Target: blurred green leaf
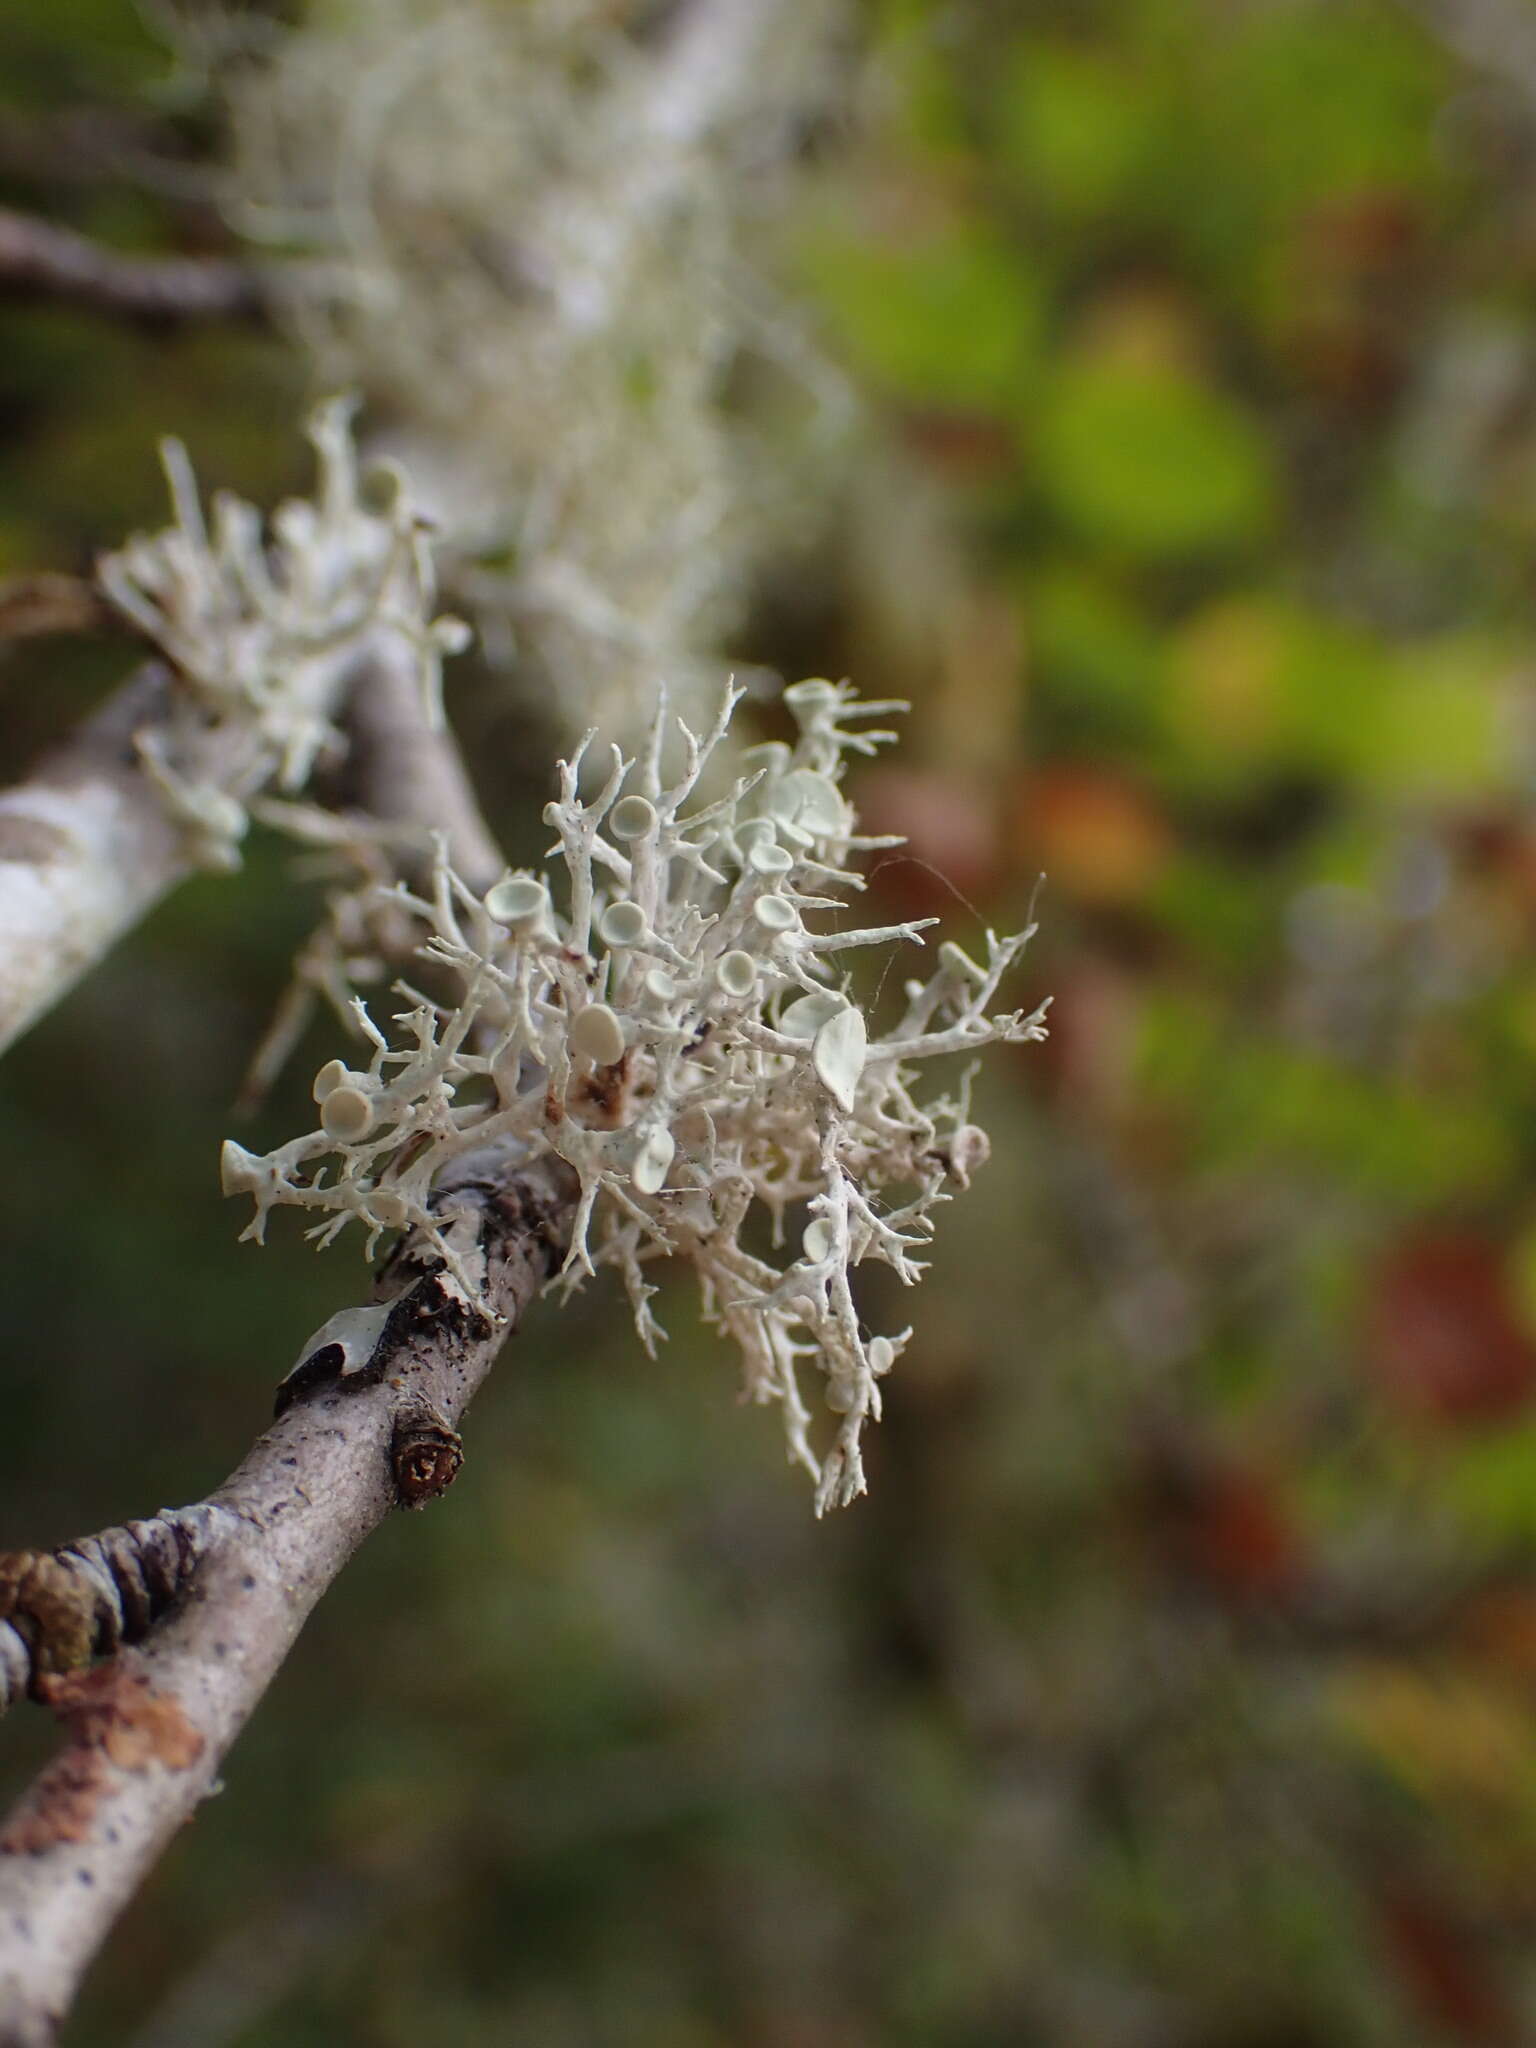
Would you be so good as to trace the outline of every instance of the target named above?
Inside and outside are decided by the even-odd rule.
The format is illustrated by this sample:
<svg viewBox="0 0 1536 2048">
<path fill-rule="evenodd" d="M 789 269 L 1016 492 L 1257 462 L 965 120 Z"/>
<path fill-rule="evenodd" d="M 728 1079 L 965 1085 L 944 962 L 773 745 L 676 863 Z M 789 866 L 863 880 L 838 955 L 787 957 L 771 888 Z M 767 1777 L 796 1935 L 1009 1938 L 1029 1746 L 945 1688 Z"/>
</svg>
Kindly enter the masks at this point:
<svg viewBox="0 0 1536 2048">
<path fill-rule="evenodd" d="M 1475 1094 L 1432 1096 L 1405 1084 L 1377 1080 L 1315 1053 L 1248 1031 L 1227 1033 L 1214 1007 L 1169 995 L 1149 1001 L 1141 1011 L 1138 1075 L 1150 1098 L 1180 1115 L 1202 1166 L 1288 1161 L 1325 1173 L 1356 1195 L 1433 1205 L 1456 1196 L 1486 1198 L 1509 1180 L 1518 1157 L 1518 1140 L 1495 1104 Z"/>
<path fill-rule="evenodd" d="M 1272 458 L 1255 421 L 1234 401 L 1193 377 L 1160 367 L 1088 357 L 1065 360 L 1050 381 L 1028 434 L 1040 487 L 1054 508 L 1086 544 L 1151 560 L 1244 552 L 1273 527 L 1279 491 Z"/>
<path fill-rule="evenodd" d="M 1074 737 L 1084 733 L 1101 740 L 1144 736 L 1155 723 L 1156 691 L 1161 669 L 1161 649 L 1155 625 L 1116 578 L 1073 556 L 1056 558 L 1031 571 L 1024 583 L 1025 625 L 1036 686 L 1059 728 Z"/>
<path fill-rule="evenodd" d="M 1102 48 L 1029 36 L 1014 46 L 998 80 L 996 110 L 1000 164 L 1023 182 L 1029 197 L 1047 212 L 1070 218 L 1103 214 L 1121 198 L 1142 168 L 1151 133 L 1148 80 L 1132 64 Z"/>
<path fill-rule="evenodd" d="M 862 234 L 820 238 L 808 251 L 808 269 L 850 359 L 894 397 L 911 402 L 1004 410 L 1013 407 L 1025 386 L 1040 338 L 1041 294 L 1020 253 L 982 227 L 966 225 L 918 237 L 901 248 Z"/>
</svg>

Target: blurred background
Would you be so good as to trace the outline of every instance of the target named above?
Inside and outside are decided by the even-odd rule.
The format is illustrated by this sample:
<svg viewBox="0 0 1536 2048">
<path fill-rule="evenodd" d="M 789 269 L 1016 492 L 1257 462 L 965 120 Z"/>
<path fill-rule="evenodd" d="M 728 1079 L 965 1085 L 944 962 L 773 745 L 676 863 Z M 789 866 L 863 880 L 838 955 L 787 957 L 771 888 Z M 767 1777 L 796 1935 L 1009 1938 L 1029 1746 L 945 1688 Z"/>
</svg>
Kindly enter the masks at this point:
<svg viewBox="0 0 1536 2048">
<path fill-rule="evenodd" d="M 370 433 L 428 480 L 447 528 L 449 595 L 483 631 L 449 701 L 509 850 L 536 859 L 552 756 L 590 716 L 622 732 L 655 684 L 827 672 L 913 701 L 907 744 L 857 783 L 867 818 L 912 840 L 874 882 L 890 913 L 1012 927 L 1047 874 L 1017 1002 L 1054 995 L 1051 1041 L 994 1056 L 981 1086 L 994 1160 L 942 1226 L 929 1282 L 873 1315 L 916 1323 L 869 1453 L 871 1497 L 818 1526 L 773 1417 L 736 1407 L 730 1363 L 676 1286 L 653 1365 L 608 1286 L 538 1315 L 476 1405 L 453 1498 L 383 1529 L 323 1604 L 203 1813 L 123 1922 L 68 2036 L 79 2047 L 994 2048 L 1365 2048 L 1536 2040 L 1536 658 L 1536 11 L 1523 0 L 927 0 L 761 8 L 684 122 L 650 118 L 710 0 L 318 0 L 310 7 L 8 0 L 0 20 L 0 200 L 123 249 L 255 262 L 270 282 L 266 319 L 157 328 L 0 292 L 0 575 L 72 569 L 164 513 L 155 437 L 181 433 L 204 476 L 266 503 L 308 480 L 299 423 L 316 392 L 353 384 Z M 259 842 L 240 876 L 192 881 L 0 1066 L 0 1545 L 47 1544 L 206 1491 L 241 1454 L 305 1334 L 360 1289 L 355 1248 L 314 1257 L 289 1230 L 258 1252 L 216 1194 L 217 1141 L 287 1136 L 336 1033 L 322 1018 L 266 1105 L 237 1122 L 242 1075 L 321 902 L 281 845 Z M 133 651 L 106 635 L 0 649 L 0 754 L 11 776 L 123 676 Z M 0 1729 L 0 1795 L 12 1796 L 52 1744 L 38 1713 Z"/>
</svg>

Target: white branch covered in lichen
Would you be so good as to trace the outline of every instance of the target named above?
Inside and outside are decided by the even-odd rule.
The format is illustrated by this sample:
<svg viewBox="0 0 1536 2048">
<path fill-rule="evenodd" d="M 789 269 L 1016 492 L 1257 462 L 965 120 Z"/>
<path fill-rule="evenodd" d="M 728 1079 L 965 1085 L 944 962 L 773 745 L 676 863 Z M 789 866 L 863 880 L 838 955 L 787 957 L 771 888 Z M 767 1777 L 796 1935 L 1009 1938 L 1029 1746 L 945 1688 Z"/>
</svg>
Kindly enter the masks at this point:
<svg viewBox="0 0 1536 2048">
<path fill-rule="evenodd" d="M 354 663 L 370 647 L 389 642 L 408 648 L 431 719 L 441 718 L 441 657 L 465 644 L 466 630 L 457 620 L 433 617 L 434 571 L 426 534 L 400 472 L 380 467 L 378 504 L 368 504 L 358 475 L 347 400 L 332 400 L 318 409 L 308 429 L 320 463 L 315 497 L 279 506 L 267 531 L 257 510 L 226 491 L 214 495 L 207 520 L 186 453 L 175 440 L 162 444 L 176 524 L 152 536 L 136 536 L 97 566 L 102 589 L 129 621 L 166 656 L 178 684 L 166 717 L 135 736 L 142 765 L 205 865 L 233 867 L 248 823 L 247 800 L 270 780 L 289 793 L 303 787 L 320 755 L 338 742 L 331 715 Z"/>
<path fill-rule="evenodd" d="M 361 386 L 384 401 L 402 454 L 446 531 L 457 597 L 472 606 L 487 651 L 526 687 L 539 680 L 561 720 L 627 734 L 643 728 L 652 677 L 668 674 L 684 707 L 707 699 L 717 646 L 766 547 L 801 546 L 820 502 L 806 471 L 851 405 L 846 391 L 750 259 L 818 108 L 836 101 L 840 0 L 690 0 L 664 8 L 615 7 L 608 0 L 341 0 L 308 9 L 253 62 L 231 69 L 234 219 L 254 239 L 312 256 L 303 286 L 276 301 L 325 378 Z"/>
<path fill-rule="evenodd" d="M 388 892 L 421 921 L 423 976 L 438 994 L 396 984 L 408 1001 L 391 1039 L 356 1005 L 372 1055 L 363 1069 L 332 1060 L 315 1079 L 320 1128 L 261 1157 L 225 1144 L 224 1189 L 253 1195 L 258 1240 L 271 1207 L 289 1203 L 319 1213 L 311 1234 L 326 1243 L 354 1219 L 368 1238 L 408 1227 L 426 1232 L 471 1297 L 478 1285 L 427 1198 L 451 1161 L 493 1139 L 510 1139 L 572 1165 L 582 1190 L 564 1286 L 605 1265 L 618 1268 L 647 1348 L 658 1338 L 646 1267 L 661 1256 L 685 1256 L 698 1272 L 705 1313 L 740 1349 L 747 1397 L 782 1404 L 791 1455 L 816 1478 L 818 1512 L 862 1492 L 861 1429 L 880 1414 L 880 1382 L 909 1335 L 867 1336 L 852 1296 L 852 1269 L 873 1260 L 916 1282 L 935 1207 L 987 1157 L 986 1136 L 969 1121 L 967 1075 L 948 1093 L 920 1102 L 913 1093 L 922 1061 L 1043 1035 L 1042 1011 L 992 1014 L 998 983 L 1031 934 L 987 939 L 984 962 L 944 943 L 929 977 L 907 983 L 900 1019 L 875 1035 L 842 970 L 850 950 L 921 940 L 924 921 L 860 928 L 845 924 L 847 895 L 863 886 L 852 857 L 883 842 L 862 838 L 841 785 L 845 757 L 892 738 L 863 721 L 901 706 L 859 702 L 850 687 L 812 680 L 785 692 L 800 738 L 753 749 L 746 774 L 718 800 L 699 801 L 699 781 L 738 700 L 731 689 L 703 740 L 678 725 L 683 759 L 671 781 L 663 767 L 670 736 L 664 707 L 638 762 L 615 752 L 601 789 L 584 800 L 578 778 L 592 735 L 560 769 L 560 796 L 545 810 L 566 875 L 559 906 L 544 875 L 509 873 L 481 899 L 439 858 L 431 895 Z M 824 1402 L 839 1417 L 830 1448 L 816 1452 L 801 1381 L 805 1370 L 822 1374 Z M 754 1212 L 767 1212 L 777 1260 L 742 1241 Z"/>
</svg>

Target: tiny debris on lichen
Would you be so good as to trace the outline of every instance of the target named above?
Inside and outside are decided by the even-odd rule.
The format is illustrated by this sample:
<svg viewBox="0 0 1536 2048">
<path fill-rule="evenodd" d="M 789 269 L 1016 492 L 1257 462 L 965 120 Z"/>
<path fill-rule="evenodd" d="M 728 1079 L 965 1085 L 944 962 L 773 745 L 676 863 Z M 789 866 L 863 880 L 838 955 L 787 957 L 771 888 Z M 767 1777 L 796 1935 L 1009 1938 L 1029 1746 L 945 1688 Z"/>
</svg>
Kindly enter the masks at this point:
<svg viewBox="0 0 1536 2048">
<path fill-rule="evenodd" d="M 704 1315 L 739 1347 L 747 1398 L 781 1404 L 791 1456 L 814 1477 L 818 1513 L 864 1491 L 861 1431 L 880 1415 L 881 1381 L 911 1333 L 867 1336 L 855 1307 L 850 1274 L 864 1261 L 884 1262 L 907 1284 L 918 1280 L 935 1209 L 986 1160 L 987 1138 L 970 1120 L 968 1068 L 952 1091 L 920 1102 L 913 1090 L 927 1060 L 1044 1036 L 1043 1011 L 993 1013 L 998 985 L 1032 933 L 987 938 L 983 962 L 945 942 L 928 977 L 905 983 L 903 1011 L 889 1029 L 874 1031 L 840 968 L 848 952 L 921 938 L 927 920 L 845 929 L 846 895 L 863 887 L 854 856 L 893 841 L 863 837 L 841 784 L 846 760 L 894 737 L 865 721 L 904 706 L 861 702 L 850 686 L 813 679 L 784 692 L 799 738 L 750 750 L 744 775 L 713 802 L 695 796 L 740 696 L 730 687 L 702 740 L 680 723 L 681 770 L 669 781 L 663 762 L 673 735 L 664 703 L 638 761 L 613 750 L 608 776 L 588 801 L 578 787 L 590 735 L 560 769 L 560 794 L 545 810 L 566 875 L 558 900 L 545 874 L 509 873 L 481 898 L 457 878 L 440 847 L 429 893 L 389 892 L 420 922 L 420 953 L 451 998 L 395 984 L 407 1002 L 392 1040 L 357 1000 L 353 1012 L 370 1050 L 364 1067 L 329 1060 L 314 1081 L 319 1127 L 260 1158 L 228 1140 L 221 1159 L 224 1192 L 250 1194 L 257 1212 L 245 1235 L 261 1239 L 270 1209 L 287 1204 L 319 1213 L 310 1234 L 325 1243 L 355 1220 L 372 1248 L 384 1232 L 421 1231 L 469 1298 L 479 1299 L 472 1253 L 429 1197 L 452 1162 L 494 1140 L 567 1161 L 581 1182 L 571 1246 L 561 1277 L 567 1290 L 603 1265 L 620 1271 L 646 1349 L 659 1337 L 645 1267 L 662 1256 L 683 1256 L 698 1272 Z M 817 1452 L 800 1379 L 807 1370 L 823 1375 L 823 1400 L 837 1418 L 831 1444 Z M 769 1215 L 777 1262 L 742 1241 L 753 1213 Z M 805 1219 L 786 1250 L 791 1211 Z"/>
</svg>

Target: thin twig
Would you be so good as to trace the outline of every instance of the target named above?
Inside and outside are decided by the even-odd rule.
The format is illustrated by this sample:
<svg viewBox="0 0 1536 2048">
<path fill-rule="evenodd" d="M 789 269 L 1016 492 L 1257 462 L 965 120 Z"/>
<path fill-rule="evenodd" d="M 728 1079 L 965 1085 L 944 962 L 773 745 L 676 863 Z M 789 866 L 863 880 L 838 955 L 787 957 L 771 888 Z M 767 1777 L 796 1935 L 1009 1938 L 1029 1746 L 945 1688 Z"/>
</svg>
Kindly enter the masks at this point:
<svg viewBox="0 0 1536 2048">
<path fill-rule="evenodd" d="M 0 579 L 0 642 L 65 634 L 85 634 L 109 629 L 124 630 L 124 622 L 90 580 L 56 572 L 39 572 Z"/>
<path fill-rule="evenodd" d="M 209 1500 L 144 1526 L 165 1528 L 165 1583 L 176 1577 L 179 1605 L 104 1665 L 60 1673 L 36 1668 L 50 1660 L 46 1625 L 30 1616 L 31 1689 L 51 1704 L 69 1729 L 65 1744 L 0 1827 L 0 2048 L 37 2048 L 52 2041 L 85 1970 L 144 1876 L 215 1785 L 223 1759 L 327 1587 L 392 1506 L 429 1499 L 457 1470 L 455 1425 L 540 1286 L 557 1268 L 567 1245 L 576 1178 L 556 1160 L 521 1168 L 491 1149 L 466 1161 L 436 1202 L 484 1258 L 483 1297 L 497 1321 L 466 1302 L 434 1253 L 409 1244 L 382 1268 L 375 1294 L 391 1308 L 371 1353 L 359 1361 L 337 1344 L 321 1345 L 306 1363 L 302 1391 Z"/>
<path fill-rule="evenodd" d="M 444 833 L 454 868 L 472 889 L 484 892 L 502 873 L 506 863 L 482 816 L 459 746 L 447 724 L 432 727 L 425 716 L 419 682 L 406 660 L 394 649 L 383 648 L 361 668 L 342 711 L 341 723 L 351 742 L 344 773 L 362 808 L 373 820 L 419 830 L 425 848 L 429 833 Z"/>
<path fill-rule="evenodd" d="M 192 209 L 212 226 L 220 225 L 218 169 L 187 154 L 172 125 L 126 108 L 90 104 L 31 114 L 16 106 L 0 108 L 0 176 L 38 190 L 127 186 L 173 202 L 181 215 Z"/>
<path fill-rule="evenodd" d="M 349 806 L 304 823 L 272 815 L 293 807 L 263 805 L 257 814 L 302 836 L 322 822 L 335 829 L 318 837 L 343 846 L 353 867 L 347 884 L 330 892 L 324 917 L 294 956 L 292 977 L 247 1067 L 236 1107 L 243 1117 L 255 1112 L 299 1043 L 318 1002 L 329 1001 L 349 1030 L 354 978 L 362 971 L 389 978 L 413 960 L 421 934 L 414 920 L 388 892 L 387 884 L 400 878 L 423 886 L 430 876 L 436 836 L 443 838 L 456 873 L 482 894 L 506 870 L 504 858 L 480 811 L 457 741 L 447 724 L 435 726 L 426 717 L 418 678 L 399 649 L 384 645 L 362 662 L 338 717 L 349 747 L 330 800 Z M 346 840 L 352 805 L 356 806 L 356 837 Z"/>
<path fill-rule="evenodd" d="M 159 325 L 211 319 L 260 320 L 268 311 L 267 290 L 258 271 L 251 265 L 225 259 L 133 256 L 106 248 L 73 231 L 11 209 L 0 208 L 0 295 L 73 303 L 125 318 Z"/>
</svg>

